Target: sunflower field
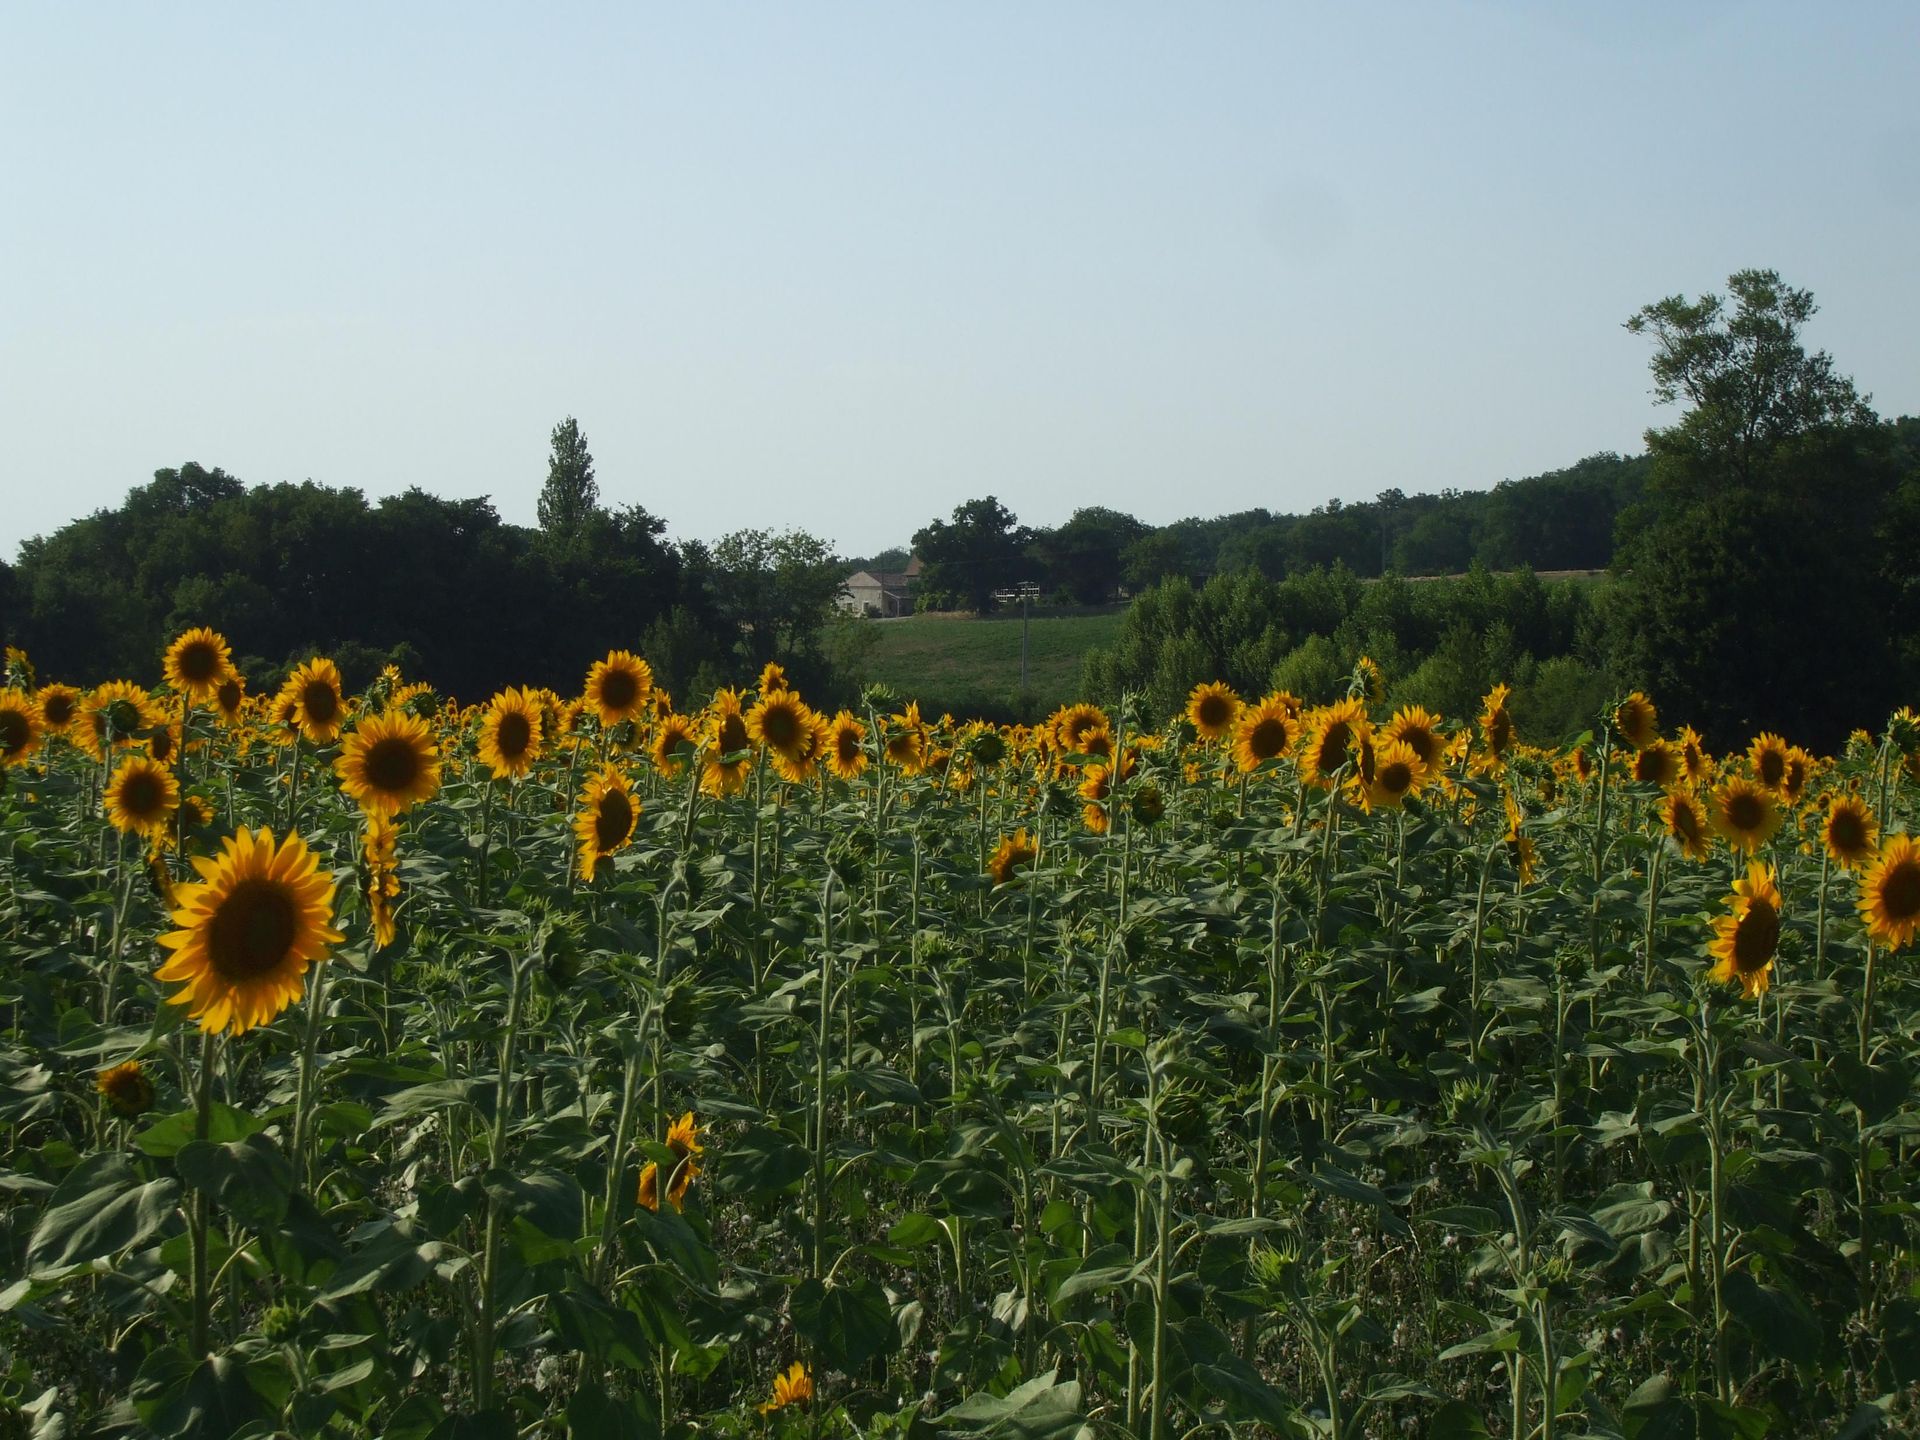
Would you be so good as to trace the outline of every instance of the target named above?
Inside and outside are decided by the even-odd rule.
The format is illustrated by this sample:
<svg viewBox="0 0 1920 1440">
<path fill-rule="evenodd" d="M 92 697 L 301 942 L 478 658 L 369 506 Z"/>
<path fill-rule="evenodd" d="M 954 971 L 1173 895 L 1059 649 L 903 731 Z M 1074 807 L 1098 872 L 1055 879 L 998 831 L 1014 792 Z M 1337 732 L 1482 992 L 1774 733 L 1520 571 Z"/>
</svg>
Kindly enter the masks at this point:
<svg viewBox="0 0 1920 1440">
<path fill-rule="evenodd" d="M 929 718 L 871 691 L 860 713 L 816 714 L 777 671 L 681 712 L 630 652 L 594 662 L 577 697 L 516 689 L 464 706 L 390 671 L 357 696 L 316 656 L 271 694 L 247 695 L 220 635 L 194 629 L 167 649 L 162 686 L 45 684 L 15 651 L 0 692 L 0 1233 L 0 1413 L 18 1436 L 954 1436 L 958 1438 L 1869 1436 L 1920 1431 L 1915 936 L 1920 923 L 1920 719 L 1904 710 L 1827 758 L 1768 734 L 1718 757 L 1634 693 L 1563 747 L 1528 743 L 1497 686 L 1473 717 L 1394 707 L 1369 661 L 1331 705 L 1200 685 L 1179 717 L 1080 703 L 1029 729 Z"/>
</svg>

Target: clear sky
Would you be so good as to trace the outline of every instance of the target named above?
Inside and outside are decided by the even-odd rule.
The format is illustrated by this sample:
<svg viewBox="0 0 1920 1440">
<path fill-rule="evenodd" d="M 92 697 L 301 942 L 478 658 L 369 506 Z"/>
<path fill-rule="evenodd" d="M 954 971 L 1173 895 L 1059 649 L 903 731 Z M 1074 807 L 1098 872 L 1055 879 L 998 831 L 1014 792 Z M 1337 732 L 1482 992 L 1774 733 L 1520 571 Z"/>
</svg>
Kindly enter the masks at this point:
<svg viewBox="0 0 1920 1440">
<path fill-rule="evenodd" d="M 246 479 L 490 496 L 506 519 L 531 524 L 553 423 L 571 412 L 587 431 L 606 502 L 644 504 L 683 539 L 793 524 L 864 554 L 987 492 L 1036 525 L 1103 503 L 1152 521 L 1495 482 L 1639 444 L 1652 422 L 1644 345 L 1620 325 L 1642 302 L 1719 287 L 1737 267 L 1775 267 L 1823 306 L 1808 335 L 1890 415 L 1920 411 L 1920 4 L 1048 4 L 13 5 L 0 12 L 0 555 L 188 459 Z"/>
</svg>

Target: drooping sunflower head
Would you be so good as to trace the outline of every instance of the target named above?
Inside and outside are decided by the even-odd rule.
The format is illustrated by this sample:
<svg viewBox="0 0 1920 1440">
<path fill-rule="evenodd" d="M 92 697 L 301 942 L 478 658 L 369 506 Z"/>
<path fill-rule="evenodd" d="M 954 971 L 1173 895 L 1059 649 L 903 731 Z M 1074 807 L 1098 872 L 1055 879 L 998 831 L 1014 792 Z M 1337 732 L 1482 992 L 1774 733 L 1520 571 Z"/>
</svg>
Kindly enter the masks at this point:
<svg viewBox="0 0 1920 1440">
<path fill-rule="evenodd" d="M 135 754 L 123 761 L 111 777 L 104 795 L 104 808 L 109 822 L 120 832 L 151 838 L 164 837 L 180 802 L 180 787 L 171 770 L 150 757 Z"/>
<path fill-rule="evenodd" d="M 1658 735 L 1657 709 L 1645 693 L 1635 690 L 1615 707 L 1612 718 L 1613 727 L 1627 745 L 1636 751 L 1645 749 Z"/>
<path fill-rule="evenodd" d="M 1349 682 L 1348 693 L 1350 697 L 1360 699 L 1363 703 L 1373 706 L 1383 705 L 1386 699 L 1387 684 L 1384 669 L 1368 655 L 1361 655 L 1358 659 Z"/>
<path fill-rule="evenodd" d="M 736 794 L 745 788 L 753 763 L 753 742 L 743 713 L 738 692 L 723 688 L 715 694 L 704 715 L 707 754 L 703 767 L 701 785 L 702 791 L 717 796 Z"/>
<path fill-rule="evenodd" d="M 783 687 L 769 691 L 763 690 L 761 697 L 746 717 L 748 734 L 753 741 L 792 759 L 807 743 L 810 711 L 797 694 Z"/>
<path fill-rule="evenodd" d="M 40 742 L 42 725 L 38 707 L 28 693 L 16 688 L 0 689 L 0 769 L 24 765 L 31 757 Z"/>
<path fill-rule="evenodd" d="M 1300 747 L 1300 775 L 1307 784 L 1324 789 L 1331 786 L 1337 773 L 1349 761 L 1350 755 L 1357 757 L 1363 741 L 1370 740 L 1370 731 L 1363 703 L 1350 699 L 1309 711 L 1304 717 L 1306 732 Z"/>
<path fill-rule="evenodd" d="M 830 725 L 826 762 L 831 773 L 838 779 L 851 782 L 864 772 L 870 763 L 865 746 L 867 727 L 849 711 L 842 709 L 836 713 Z"/>
<path fill-rule="evenodd" d="M 1683 726 L 1679 732 L 1675 742 L 1680 752 L 1687 780 L 1692 784 L 1698 784 L 1709 776 L 1712 768 L 1712 761 L 1705 750 L 1702 738 L 1691 726 Z"/>
<path fill-rule="evenodd" d="M 478 746 L 479 757 L 497 779 L 521 779 L 529 773 L 543 746 L 544 720 L 543 708 L 535 694 L 516 688 L 509 688 L 497 694 L 482 715 Z"/>
<path fill-rule="evenodd" d="M 1631 772 L 1636 781 L 1666 789 L 1678 782 L 1683 770 L 1683 762 L 1677 749 L 1665 739 L 1650 738 L 1647 743 L 1636 750 L 1630 761 Z"/>
<path fill-rule="evenodd" d="M 225 841 L 217 859 L 193 858 L 203 882 L 178 887 L 173 919 L 180 928 L 160 937 L 160 944 L 174 952 L 155 973 L 161 981 L 185 983 L 168 1001 L 185 1006 L 204 1031 L 240 1033 L 271 1021 L 302 994 L 307 967 L 321 961 L 343 937 L 331 924 L 335 886 L 299 835 L 291 832 L 279 843 L 264 826 L 254 833 L 243 829 Z"/>
<path fill-rule="evenodd" d="M 1441 733 L 1442 717 L 1419 706 L 1404 706 L 1395 713 L 1383 731 L 1384 739 L 1407 744 L 1428 769 L 1435 768 L 1442 760 L 1445 742 Z"/>
<path fill-rule="evenodd" d="M 231 652 L 226 638 L 208 627 L 195 627 L 184 632 L 169 645 L 163 658 L 163 673 L 168 684 L 188 699 L 198 702 L 210 700 L 219 684 L 232 672 Z"/>
<path fill-rule="evenodd" d="M 589 779 L 579 798 L 580 807 L 574 822 L 581 878 L 589 882 L 593 880 L 599 863 L 630 844 L 636 829 L 640 805 L 623 773 L 612 764 L 606 764 Z"/>
<path fill-rule="evenodd" d="M 1803 747 L 1793 746 L 1788 749 L 1786 769 L 1778 788 L 1782 800 L 1789 806 L 1797 806 L 1806 793 L 1807 786 L 1813 775 L 1814 763 L 1812 756 Z"/>
<path fill-rule="evenodd" d="M 597 715 L 602 726 L 609 728 L 624 721 L 637 718 L 646 704 L 653 681 L 651 668 L 645 660 L 625 650 L 613 650 L 604 659 L 593 664 L 586 678 L 583 697 Z"/>
<path fill-rule="evenodd" d="M 1728 897 L 1728 913 L 1715 921 L 1715 937 L 1708 947 L 1716 962 L 1708 973 L 1709 980 L 1740 984 L 1743 998 L 1754 999 L 1768 990 L 1779 937 L 1782 903 L 1773 868 L 1751 861 L 1746 877 L 1736 882 L 1733 894 Z"/>
<path fill-rule="evenodd" d="M 1763 732 L 1752 741 L 1748 751 L 1748 758 L 1755 777 L 1761 785 L 1770 790 L 1779 791 L 1786 777 L 1789 763 L 1789 747 L 1783 738 L 1771 732 Z"/>
<path fill-rule="evenodd" d="M 699 733 L 692 717 L 670 713 L 660 718 L 654 727 L 649 752 L 652 763 L 661 774 L 673 778 L 683 776 L 690 760 L 699 749 Z"/>
<path fill-rule="evenodd" d="M 138 1060 L 128 1060 L 102 1070 L 95 1077 L 96 1090 L 117 1113 L 134 1118 L 152 1109 L 155 1097 L 154 1085 Z"/>
<path fill-rule="evenodd" d="M 1737 851 L 1752 854 L 1768 841 L 1779 828 L 1782 816 L 1771 790 L 1743 777 L 1734 776 L 1712 793 L 1711 821 L 1714 829 Z"/>
<path fill-rule="evenodd" d="M 281 695 L 291 701 L 290 720 L 310 744 L 329 745 L 340 735 L 347 718 L 341 675 L 333 661 L 324 657 L 314 657 L 297 668 L 288 678 Z"/>
<path fill-rule="evenodd" d="M 1242 707 L 1241 699 L 1232 688 L 1223 682 L 1213 681 L 1196 685 L 1190 694 L 1185 713 L 1200 740 L 1210 743 L 1220 740 L 1231 732 Z"/>
<path fill-rule="evenodd" d="M 1372 778 L 1365 786 L 1363 798 L 1366 809 L 1400 808 L 1408 796 L 1416 794 L 1426 780 L 1429 768 L 1411 746 L 1400 740 L 1385 739 L 1375 745 L 1372 766 Z"/>
<path fill-rule="evenodd" d="M 1822 828 L 1822 838 L 1827 854 L 1838 868 L 1848 871 L 1859 869 L 1873 859 L 1877 850 L 1878 822 L 1871 809 L 1859 797 L 1852 795 L 1836 795 L 1830 800 Z"/>
<path fill-rule="evenodd" d="M 109 739 L 115 748 L 130 745 L 138 735 L 158 727 L 164 720 L 163 714 L 143 686 L 115 679 L 92 690 L 81 704 L 79 721 L 71 728 L 70 737 L 95 760 L 104 760 Z"/>
<path fill-rule="evenodd" d="M 363 718 L 356 724 L 334 766 L 344 791 L 367 813 L 390 817 L 432 797 L 440 786 L 439 750 L 425 721 L 404 710 L 389 710 L 385 714 Z"/>
<path fill-rule="evenodd" d="M 1484 699 L 1479 722 L 1487 750 L 1496 760 L 1503 759 L 1512 745 L 1514 738 L 1514 728 L 1507 704 L 1510 692 L 1509 686 L 1503 683 L 1494 686 Z"/>
<path fill-rule="evenodd" d="M 1920 928 L 1920 845 L 1909 834 L 1901 833 L 1890 836 L 1862 876 L 1857 907 L 1871 939 L 1896 951 L 1911 944 Z"/>
<path fill-rule="evenodd" d="M 1711 835 L 1706 814 L 1699 801 L 1691 794 L 1683 790 L 1672 790 L 1663 798 L 1660 811 L 1667 837 L 1686 859 L 1704 861 L 1711 852 Z"/>
</svg>

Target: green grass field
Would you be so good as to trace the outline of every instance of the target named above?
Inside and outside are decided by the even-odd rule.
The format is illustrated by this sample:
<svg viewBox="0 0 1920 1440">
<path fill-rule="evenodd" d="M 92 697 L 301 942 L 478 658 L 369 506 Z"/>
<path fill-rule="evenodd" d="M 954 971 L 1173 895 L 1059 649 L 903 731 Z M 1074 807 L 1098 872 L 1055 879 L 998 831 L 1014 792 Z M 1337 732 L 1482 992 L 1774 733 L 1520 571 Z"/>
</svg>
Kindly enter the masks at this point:
<svg viewBox="0 0 1920 1440">
<path fill-rule="evenodd" d="M 1120 629 L 1124 608 L 1102 613 L 1035 616 L 1029 623 L 1027 703 L 1020 702 L 1021 621 L 1019 616 L 982 618 L 930 614 L 868 623 L 875 638 L 861 668 L 865 680 L 893 686 L 904 700 L 918 699 L 924 712 L 1031 719 L 1077 697 L 1082 658 L 1089 649 L 1110 644 Z"/>
</svg>

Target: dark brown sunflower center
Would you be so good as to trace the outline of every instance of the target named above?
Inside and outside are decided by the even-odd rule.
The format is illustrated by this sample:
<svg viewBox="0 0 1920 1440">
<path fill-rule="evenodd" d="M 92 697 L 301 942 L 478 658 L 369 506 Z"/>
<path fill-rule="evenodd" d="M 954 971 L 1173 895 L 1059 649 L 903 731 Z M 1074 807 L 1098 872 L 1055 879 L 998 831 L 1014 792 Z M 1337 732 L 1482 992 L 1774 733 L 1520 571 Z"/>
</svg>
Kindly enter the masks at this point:
<svg viewBox="0 0 1920 1440">
<path fill-rule="evenodd" d="M 1839 809 L 1833 812 L 1829 826 L 1829 839 L 1832 846 L 1843 853 L 1856 852 L 1864 848 L 1866 841 L 1866 828 L 1859 814 L 1851 809 Z"/>
<path fill-rule="evenodd" d="M 149 752 L 156 761 L 166 762 L 171 758 L 173 751 L 173 739 L 170 730 L 161 729 L 152 736 L 148 745 Z"/>
<path fill-rule="evenodd" d="M 532 729 L 527 716 L 510 710 L 502 715 L 496 731 L 496 745 L 502 755 L 511 761 L 524 755 L 530 747 L 532 736 Z"/>
<path fill-rule="evenodd" d="M 719 748 L 722 756 L 749 749 L 750 739 L 743 719 L 737 714 L 729 713 L 723 718 L 719 734 Z"/>
<path fill-rule="evenodd" d="M 209 927 L 208 952 L 213 969 L 230 984 L 257 979 L 274 971 L 289 958 L 298 927 L 294 901 L 283 886 L 268 879 L 251 879 L 239 882 L 217 907 Z"/>
<path fill-rule="evenodd" d="M 329 725 L 337 717 L 340 707 L 340 697 L 330 684 L 323 681 L 312 681 L 303 687 L 300 697 L 301 707 L 308 723 L 318 725 Z"/>
<path fill-rule="evenodd" d="M 638 679 L 632 672 L 622 669 L 610 669 L 603 673 L 600 686 L 601 702 L 605 708 L 615 711 L 627 711 L 638 701 L 640 691 Z"/>
<path fill-rule="evenodd" d="M 389 737 L 376 742 L 366 753 L 365 770 L 368 783 L 375 789 L 391 794 L 405 792 L 416 782 L 421 770 L 420 758 L 413 744 L 405 737 Z"/>
<path fill-rule="evenodd" d="M 1491 717 L 1486 727 L 1489 746 L 1496 754 L 1503 753 L 1509 746 L 1512 736 L 1512 722 L 1506 711 L 1502 708 Z"/>
<path fill-rule="evenodd" d="M 1890 868 L 1883 874 L 1880 889 L 1882 907 L 1892 921 L 1909 921 L 1920 915 L 1920 862 L 1909 861 Z"/>
<path fill-rule="evenodd" d="M 634 814 L 631 802 L 625 793 L 618 790 L 611 790 L 600 798 L 595 812 L 595 840 L 597 848 L 603 853 L 622 845 L 627 839 L 634 825 Z"/>
<path fill-rule="evenodd" d="M 0 710 L 0 753 L 10 754 L 25 748 L 30 739 L 31 731 L 27 716 L 17 709 Z"/>
<path fill-rule="evenodd" d="M 1759 796 L 1743 791 L 1730 796 L 1726 805 L 1726 814 L 1728 826 L 1742 833 L 1757 831 L 1763 824 L 1765 813 L 1764 803 Z"/>
<path fill-rule="evenodd" d="M 142 770 L 129 776 L 121 791 L 120 798 L 122 808 L 133 817 L 144 820 L 156 817 L 163 808 L 164 790 L 158 778 L 150 772 Z"/>
<path fill-rule="evenodd" d="M 1635 779 L 1649 783 L 1664 783 L 1669 776 L 1668 752 L 1653 748 L 1640 750 L 1635 758 Z"/>
<path fill-rule="evenodd" d="M 73 717 L 75 706 L 73 698 L 65 695 L 55 695 L 46 699 L 43 703 L 43 714 L 47 724 L 57 728 L 66 726 Z"/>
<path fill-rule="evenodd" d="M 1776 751 L 1769 750 L 1761 755 L 1757 769 L 1757 773 L 1762 783 L 1772 787 L 1778 786 L 1786 772 L 1787 765 L 1785 756 Z"/>
<path fill-rule="evenodd" d="M 1351 727 L 1347 721 L 1338 721 L 1329 727 L 1323 736 L 1316 752 L 1316 767 L 1321 774 L 1329 774 L 1344 762 L 1351 735 Z"/>
<path fill-rule="evenodd" d="M 780 704 L 764 708 L 760 717 L 760 726 L 767 743 L 774 748 L 784 750 L 792 749 L 799 737 L 800 726 L 798 714 L 789 706 Z"/>
<path fill-rule="evenodd" d="M 1198 722 L 1204 728 L 1216 730 L 1225 725 L 1231 717 L 1231 706 L 1226 698 L 1216 694 L 1211 694 L 1202 698 L 1197 709 Z"/>
<path fill-rule="evenodd" d="M 242 702 L 242 691 L 240 683 L 236 680 L 229 679 L 217 687 L 215 694 L 216 702 L 222 711 L 231 714 L 237 712 Z"/>
<path fill-rule="evenodd" d="M 1376 782 L 1389 794 L 1399 794 L 1410 788 L 1413 777 L 1412 767 L 1403 761 L 1393 761 L 1379 769 Z"/>
<path fill-rule="evenodd" d="M 185 647 L 179 652 L 177 664 L 182 677 L 191 683 L 200 684 L 212 679 L 219 671 L 220 665 L 218 652 L 214 647 L 204 642 L 196 642 Z"/>
<path fill-rule="evenodd" d="M 1734 965 L 1742 974 L 1749 974 L 1762 968 L 1771 960 L 1776 950 L 1779 932 L 1779 915 L 1771 903 L 1760 897 L 1749 902 L 1748 909 L 1735 929 L 1732 951 Z"/>
<path fill-rule="evenodd" d="M 1422 727 L 1403 730 L 1397 738 L 1411 748 L 1424 764 L 1431 765 L 1438 750 L 1437 737 L 1430 731 Z"/>
<path fill-rule="evenodd" d="M 854 730 L 847 728 L 837 732 L 834 739 L 836 757 L 841 765 L 851 765 L 859 754 L 860 738 Z"/>
<path fill-rule="evenodd" d="M 1698 818 L 1690 805 L 1677 805 L 1674 810 L 1671 825 L 1672 833 L 1683 842 L 1691 842 L 1697 839 L 1700 833 Z"/>
</svg>

